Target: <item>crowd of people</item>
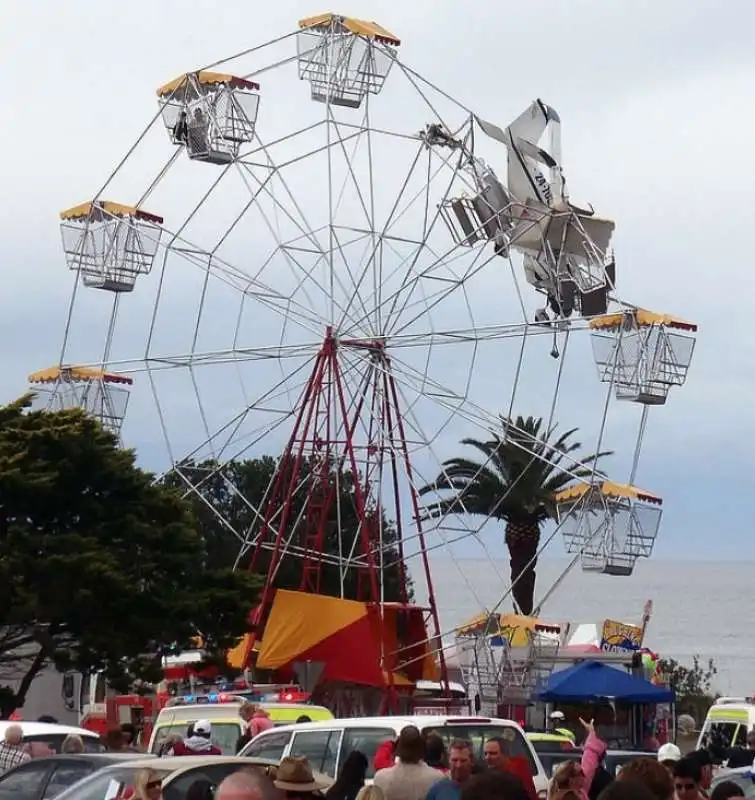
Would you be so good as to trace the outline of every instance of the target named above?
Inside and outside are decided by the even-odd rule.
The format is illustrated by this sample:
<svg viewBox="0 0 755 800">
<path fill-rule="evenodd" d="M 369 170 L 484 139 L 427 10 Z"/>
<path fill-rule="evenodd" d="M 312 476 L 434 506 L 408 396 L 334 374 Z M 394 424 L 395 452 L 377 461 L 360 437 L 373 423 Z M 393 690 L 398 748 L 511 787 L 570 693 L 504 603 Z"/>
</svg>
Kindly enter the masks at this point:
<svg viewBox="0 0 755 800">
<path fill-rule="evenodd" d="M 403 729 L 396 742 L 388 742 L 379 748 L 374 761 L 376 772 L 370 800 L 537 800 L 537 794 L 526 757 L 509 754 L 505 740 L 493 738 L 485 742 L 482 762 L 476 762 L 472 743 L 462 740 L 453 741 L 446 750 L 442 739 L 434 734 L 423 736 L 417 728 L 409 726 Z M 548 800 L 733 800 L 744 795 L 742 788 L 734 781 L 720 781 L 712 792 L 713 762 L 706 750 L 698 750 L 684 757 L 674 744 L 660 748 L 656 757 L 639 757 L 625 764 L 615 777 L 605 766 L 606 745 L 596 732 L 593 723 L 582 720 L 586 733 L 580 758 L 566 760 L 556 768 L 548 790 Z M 346 761 L 336 782 L 326 794 L 327 800 L 363 800 L 367 760 L 362 753 L 353 752 Z"/>
<path fill-rule="evenodd" d="M 368 756 L 357 749 L 348 755 L 331 787 L 317 781 L 306 758 L 286 757 L 277 768 L 258 769 L 242 768 L 215 788 L 205 781 L 196 781 L 185 800 L 539 800 L 527 757 L 511 753 L 504 738 L 492 737 L 484 743 L 482 760 L 476 759 L 474 746 L 466 740 L 454 740 L 447 746 L 438 733 L 423 734 L 416 726 L 405 726 L 395 740 L 387 740 L 377 748 L 370 766 Z M 706 750 L 698 750 L 684 756 L 675 744 L 660 746 L 656 757 L 639 757 L 625 764 L 614 778 L 605 767 L 606 743 L 597 735 L 593 722 L 580 721 L 586 731 L 580 758 L 563 761 L 554 771 L 546 800 L 734 800 L 745 795 L 741 787 L 733 781 L 720 781 L 712 791 L 713 761 Z M 212 741 L 212 725 L 207 719 L 192 722 L 185 735 L 172 737 L 161 744 L 160 756 L 221 755 L 221 751 Z M 54 753 L 43 743 L 24 743 L 21 725 L 9 725 L 0 744 L 0 774 L 35 757 Z M 237 748 L 273 724 L 264 709 L 247 703 L 241 710 L 245 726 Z M 137 729 L 127 724 L 110 730 L 102 741 L 110 752 L 139 751 Z M 162 783 L 159 772 L 149 769 L 140 771 L 135 788 L 134 800 L 162 800 Z M 61 747 L 62 753 L 84 753 L 84 741 L 77 735 L 67 735 Z M 371 765 L 374 769 L 374 782 L 367 785 Z M 755 748 L 755 733 L 752 737 L 752 752 Z"/>
</svg>

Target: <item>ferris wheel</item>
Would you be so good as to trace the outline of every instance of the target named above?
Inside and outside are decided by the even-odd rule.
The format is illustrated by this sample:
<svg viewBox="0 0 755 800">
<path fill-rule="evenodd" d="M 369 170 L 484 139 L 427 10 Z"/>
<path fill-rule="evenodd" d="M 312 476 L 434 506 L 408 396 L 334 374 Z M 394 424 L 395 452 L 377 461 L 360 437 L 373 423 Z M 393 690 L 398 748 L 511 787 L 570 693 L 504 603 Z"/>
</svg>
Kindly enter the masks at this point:
<svg viewBox="0 0 755 800">
<path fill-rule="evenodd" d="M 301 21 L 294 31 L 172 80 L 157 89 L 157 112 L 102 187 L 85 202 L 61 213 L 65 258 L 75 277 L 60 362 L 29 377 L 50 408 L 83 407 L 128 444 L 147 438 L 146 451 L 180 478 L 187 493 L 200 494 L 207 476 L 185 468 L 209 459 L 221 479 L 229 461 L 263 453 L 284 457 L 260 502 L 242 496 L 253 522 L 237 530 L 240 567 L 266 553 L 267 577 L 260 612 L 273 603 L 273 586 L 282 558 L 304 561 L 302 590 L 316 592 L 323 563 L 360 576 L 359 595 L 373 604 L 383 601 L 383 509 L 398 531 L 399 551 L 425 595 L 426 637 L 445 659 L 428 552 L 465 538 L 479 543 L 486 520 L 457 514 L 426 520 L 418 489 L 435 479 L 459 438 L 495 430 L 523 401 L 526 365 L 535 363 L 541 414 L 552 422 L 570 336 L 591 336 L 599 375 L 584 390 L 606 400 L 590 427 L 600 449 L 609 399 L 638 404 L 640 421 L 632 475 L 579 481 L 558 497 L 559 527 L 568 550 L 585 570 L 628 575 L 638 558 L 650 555 L 658 529 L 661 498 L 633 485 L 648 410 L 685 381 L 693 350 L 695 325 L 621 301 L 611 241 L 615 222 L 571 201 L 562 161 L 559 114 L 537 99 L 504 128 L 485 119 L 403 62 L 401 40 L 377 23 L 327 13 Z M 355 477 L 349 493 L 358 522 L 358 535 L 327 556 L 323 547 L 344 471 Z M 485 643 L 490 634 L 490 610 L 463 635 Z M 534 442 L 519 434 L 516 445 L 534 458 Z"/>
</svg>

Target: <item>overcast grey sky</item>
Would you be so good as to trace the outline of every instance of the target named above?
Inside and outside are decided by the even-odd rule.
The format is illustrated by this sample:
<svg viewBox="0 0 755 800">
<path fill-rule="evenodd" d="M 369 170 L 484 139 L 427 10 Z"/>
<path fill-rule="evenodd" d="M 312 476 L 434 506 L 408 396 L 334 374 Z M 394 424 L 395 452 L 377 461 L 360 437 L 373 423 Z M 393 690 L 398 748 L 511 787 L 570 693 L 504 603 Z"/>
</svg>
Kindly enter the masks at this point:
<svg viewBox="0 0 755 800">
<path fill-rule="evenodd" d="M 637 483 L 665 497 L 666 511 L 657 554 L 676 557 L 748 558 L 749 508 L 743 500 L 754 489 L 749 449 L 754 401 L 753 341 L 747 321 L 753 284 L 747 236 L 755 227 L 751 187 L 755 169 L 748 156 L 752 145 L 755 56 L 751 40 L 755 8 L 748 2 L 543 0 L 523 4 L 353 0 L 351 6 L 331 10 L 377 21 L 402 39 L 401 60 L 483 117 L 505 126 L 537 96 L 557 109 L 562 118 L 564 163 L 573 201 L 592 203 L 600 214 L 616 219 L 615 245 L 621 297 L 638 305 L 692 319 L 700 325 L 699 342 L 687 386 L 673 391 L 666 407 L 653 410 Z M 93 197 L 154 115 L 156 87 L 177 75 L 294 30 L 300 17 L 329 10 L 290 0 L 269 3 L 190 1 L 64 4 L 48 0 L 6 3 L 0 39 L 0 63 L 5 79 L 0 154 L 3 193 L 0 229 L 5 255 L 0 303 L 6 346 L 0 398 L 7 401 L 24 390 L 27 373 L 57 362 L 72 282 L 61 253 L 57 212 Z M 603 392 L 592 371 L 587 333 L 569 356 L 556 417 L 566 426 L 579 425 L 586 445 L 594 441 L 602 413 Z M 474 399 L 494 414 L 509 403 L 517 350 L 486 346 L 477 353 Z M 264 80 L 260 127 L 275 117 L 280 130 L 300 128 L 312 105 L 293 73 L 284 80 Z M 547 415 L 557 366 L 540 344 L 528 353 L 514 411 Z M 518 322 L 512 285 L 481 280 L 474 291 L 483 320 L 455 305 L 454 327 L 501 322 Z M 134 398 L 124 437 L 154 469 L 165 463 L 153 406 Z M 107 298 L 86 299 L 73 336 L 83 360 L 97 360 L 103 348 Z M 610 412 L 605 444 L 620 452 L 611 468 L 625 480 L 640 409 L 624 407 Z M 154 285 L 130 302 L 117 349 L 119 358 L 139 358 Z M 177 179 L 160 187 L 161 212 L 173 231 L 194 178 Z M 381 98 L 395 128 L 404 117 L 410 133 L 421 115 L 389 80 Z M 453 455 L 455 440 L 476 432 L 460 419 L 439 431 L 450 415 L 445 410 L 427 424 L 437 425 L 437 459 Z M 200 284 L 174 285 L 168 327 L 172 329 L 196 306 Z M 469 356 L 432 354 L 435 379 L 464 383 Z M 191 432 L 178 383 L 166 387 L 184 447 L 204 437 Z M 224 413 L 240 407 L 215 372 L 207 391 Z M 132 203 L 147 186 L 139 164 L 122 186 L 131 196 L 109 198 Z M 171 154 L 163 131 L 147 151 L 159 165 Z M 265 345 L 276 345 L 282 330 L 256 325 Z M 224 300 L 217 296 L 217 328 L 224 326 Z M 399 186 L 400 176 L 383 163 L 387 181 Z"/>
</svg>

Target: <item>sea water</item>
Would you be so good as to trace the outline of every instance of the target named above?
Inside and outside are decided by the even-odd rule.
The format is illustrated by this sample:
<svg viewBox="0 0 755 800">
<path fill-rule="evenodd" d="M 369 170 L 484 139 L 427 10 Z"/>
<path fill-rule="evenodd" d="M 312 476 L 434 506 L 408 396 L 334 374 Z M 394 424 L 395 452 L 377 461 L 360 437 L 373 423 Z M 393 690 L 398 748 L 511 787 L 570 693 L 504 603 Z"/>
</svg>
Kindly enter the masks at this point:
<svg viewBox="0 0 755 800">
<path fill-rule="evenodd" d="M 755 695 L 755 599 L 751 592 L 755 571 L 755 563 L 741 563 L 656 560 L 639 561 L 632 577 L 617 577 L 584 573 L 577 567 L 569 573 L 547 601 L 540 616 L 547 621 L 581 623 L 601 623 L 606 618 L 639 624 L 646 600 L 653 600 L 653 613 L 646 637 L 646 644 L 662 656 L 674 658 L 691 667 L 693 655 L 699 655 L 703 663 L 713 657 L 718 670 L 713 687 L 725 695 Z M 508 561 L 465 560 L 438 556 L 430 562 L 442 629 L 448 632 L 486 607 L 491 608 L 497 603 L 508 585 Z M 538 566 L 536 600 L 550 588 L 569 562 L 544 559 Z M 423 600 L 424 586 L 416 580 L 417 600 Z M 513 607 L 508 596 L 500 609 L 509 613 Z"/>
</svg>

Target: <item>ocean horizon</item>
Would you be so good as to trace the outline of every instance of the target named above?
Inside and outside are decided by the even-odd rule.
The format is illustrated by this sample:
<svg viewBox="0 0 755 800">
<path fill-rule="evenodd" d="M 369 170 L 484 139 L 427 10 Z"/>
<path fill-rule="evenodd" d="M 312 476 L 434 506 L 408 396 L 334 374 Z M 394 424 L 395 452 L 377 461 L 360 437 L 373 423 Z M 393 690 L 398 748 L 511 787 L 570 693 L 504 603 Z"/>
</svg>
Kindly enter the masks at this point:
<svg viewBox="0 0 755 800">
<path fill-rule="evenodd" d="M 632 576 L 620 577 L 584 573 L 578 566 L 568 574 L 545 602 L 540 616 L 544 621 L 601 624 L 605 618 L 639 624 L 646 601 L 653 600 L 653 612 L 644 643 L 664 658 L 673 658 L 690 667 L 694 656 L 699 656 L 703 665 L 712 657 L 718 670 L 712 687 L 723 695 L 755 695 L 755 680 L 752 676 L 752 665 L 755 658 L 755 639 L 750 639 L 742 624 L 755 604 L 748 596 L 755 562 L 707 561 L 700 558 L 681 559 L 653 558 L 639 561 Z M 447 633 L 485 608 L 494 608 L 508 586 L 508 558 L 492 560 L 436 556 L 429 559 L 442 631 Z M 568 565 L 568 559 L 546 559 L 540 561 L 537 568 L 536 605 Z M 415 560 L 412 572 L 415 577 L 417 600 L 424 600 L 427 593 Z M 499 609 L 504 612 L 513 610 L 508 596 Z"/>
</svg>

